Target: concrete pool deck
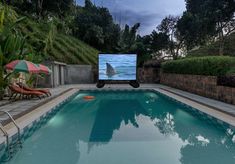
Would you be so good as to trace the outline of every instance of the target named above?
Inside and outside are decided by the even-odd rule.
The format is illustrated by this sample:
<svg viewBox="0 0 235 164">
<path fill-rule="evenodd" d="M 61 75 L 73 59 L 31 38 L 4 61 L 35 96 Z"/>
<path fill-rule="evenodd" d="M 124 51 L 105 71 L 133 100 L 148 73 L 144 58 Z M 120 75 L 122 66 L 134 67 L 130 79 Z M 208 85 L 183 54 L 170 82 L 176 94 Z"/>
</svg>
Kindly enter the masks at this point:
<svg viewBox="0 0 235 164">
<path fill-rule="evenodd" d="M 54 107 L 75 93 L 80 90 L 97 90 L 95 84 L 83 84 L 79 85 L 67 85 L 52 89 L 51 90 L 53 96 L 52 97 L 40 100 L 26 100 L 16 101 L 10 104 L 0 107 L 0 111 L 8 111 L 15 118 L 17 123 L 20 127 L 22 129 L 31 123 L 39 118 L 44 114 L 49 111 Z M 231 125 L 235 128 L 235 106 L 218 101 L 210 99 L 183 91 L 162 85 L 156 84 L 142 84 L 139 89 L 146 89 L 155 90 L 173 98 L 197 109 L 204 113 L 208 114 Z M 113 89 L 117 90 L 128 89 L 133 89 L 132 87 L 126 84 L 111 84 L 105 86 L 102 90 L 108 90 Z M 16 129 L 11 122 L 4 127 L 7 131 L 10 136 L 17 133 Z M 0 121 L 6 124 L 9 118 L 5 115 L 0 115 Z M 0 132 L 0 143 L 3 143 L 5 141 L 5 137 Z"/>
<path fill-rule="evenodd" d="M 71 87 L 67 86 L 61 86 L 61 87 L 50 89 L 52 96 L 46 98 L 38 99 L 24 100 L 10 101 L 6 102 L 6 100 L 4 100 L 5 106 L 3 103 L 0 107 L 0 111 L 5 111 L 10 113 L 13 117 L 14 118 L 18 118 L 21 114 L 21 116 L 28 112 L 43 104 L 68 91 Z M 0 113 L 0 121 L 3 125 L 7 123 L 7 121 L 9 118 L 6 114 L 2 113 Z"/>
</svg>

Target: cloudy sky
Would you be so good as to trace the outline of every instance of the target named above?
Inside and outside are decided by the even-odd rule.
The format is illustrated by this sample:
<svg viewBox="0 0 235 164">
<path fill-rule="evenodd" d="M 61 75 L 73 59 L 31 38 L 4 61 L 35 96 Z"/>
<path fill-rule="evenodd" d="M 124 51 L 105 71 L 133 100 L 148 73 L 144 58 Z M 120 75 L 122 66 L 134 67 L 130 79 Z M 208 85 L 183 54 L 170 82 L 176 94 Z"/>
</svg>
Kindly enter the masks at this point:
<svg viewBox="0 0 235 164">
<path fill-rule="evenodd" d="M 141 27 L 139 31 L 140 35 L 148 34 L 152 32 L 165 16 L 170 15 L 182 15 L 182 14 L 185 9 L 185 1 L 183 0 L 92 0 L 92 2 L 99 6 L 101 6 L 108 7 L 113 16 L 113 17 L 117 23 L 121 24 L 123 26 L 126 24 L 132 25 L 138 22 L 141 23 Z M 77 4 L 82 5 L 84 5 L 84 0 L 77 0 Z"/>
</svg>

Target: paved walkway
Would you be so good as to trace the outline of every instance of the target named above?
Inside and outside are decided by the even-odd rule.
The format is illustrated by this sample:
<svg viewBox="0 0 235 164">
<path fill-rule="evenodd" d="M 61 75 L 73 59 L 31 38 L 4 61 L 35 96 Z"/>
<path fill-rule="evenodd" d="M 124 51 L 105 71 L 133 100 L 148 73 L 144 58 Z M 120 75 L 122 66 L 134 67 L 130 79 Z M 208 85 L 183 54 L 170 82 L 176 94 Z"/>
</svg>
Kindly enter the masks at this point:
<svg viewBox="0 0 235 164">
<path fill-rule="evenodd" d="M 8 112 L 15 117 L 17 116 L 18 117 L 25 114 L 25 112 L 32 110 L 38 106 L 39 106 L 62 94 L 64 92 L 65 92 L 71 88 L 77 88 L 86 90 L 87 89 L 97 89 L 95 84 L 82 84 L 78 85 L 67 85 L 56 88 L 51 89 L 52 95 L 51 97 L 39 100 L 36 99 L 32 100 L 21 100 L 13 102 L 10 104 L 5 105 L 0 107 L 0 111 L 6 111 Z M 142 84 L 140 88 L 141 89 L 155 89 L 159 88 L 167 91 L 182 97 L 195 101 L 199 103 L 223 112 L 235 117 L 235 106 L 211 99 L 200 96 L 187 92 L 173 88 L 162 85 L 154 84 Z M 109 85 L 105 85 L 104 90 L 111 89 L 133 89 L 132 87 L 126 84 L 107 84 Z M 9 118 L 4 114 L 0 114 L 0 122 L 4 122 Z"/>
<path fill-rule="evenodd" d="M 162 85 L 159 85 L 158 87 L 167 91 L 183 97 L 197 102 L 199 103 L 215 109 L 226 113 L 231 115 L 235 117 L 235 105 L 229 104 L 223 102 L 208 98 L 194 94 L 184 91 L 177 89 Z"/>
<path fill-rule="evenodd" d="M 46 98 L 40 99 L 23 100 L 19 100 L 15 101 L 9 103 L 9 101 L 5 100 L 2 101 L 5 103 L 7 103 L 7 104 L 0 107 L 0 122 L 3 122 L 3 124 L 7 123 L 3 121 L 5 121 L 9 119 L 9 117 L 1 111 L 5 111 L 10 113 L 14 118 L 24 114 L 26 111 L 33 110 L 35 107 L 45 103 L 58 96 L 70 89 L 70 87 L 68 86 L 61 86 L 61 87 L 50 89 L 52 96 Z"/>
</svg>

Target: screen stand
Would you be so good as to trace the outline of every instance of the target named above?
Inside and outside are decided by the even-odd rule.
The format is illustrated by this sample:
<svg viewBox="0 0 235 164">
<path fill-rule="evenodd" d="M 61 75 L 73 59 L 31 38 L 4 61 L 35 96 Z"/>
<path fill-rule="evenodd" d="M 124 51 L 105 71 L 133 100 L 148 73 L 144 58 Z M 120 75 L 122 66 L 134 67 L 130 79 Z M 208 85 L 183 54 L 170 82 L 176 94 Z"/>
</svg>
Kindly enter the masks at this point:
<svg viewBox="0 0 235 164">
<path fill-rule="evenodd" d="M 98 81 L 97 85 L 95 86 L 98 88 L 103 88 L 105 86 L 105 82 L 103 81 Z"/>
<path fill-rule="evenodd" d="M 129 81 L 129 85 L 133 87 L 134 88 L 139 88 L 140 86 L 140 84 L 135 80 L 131 81 Z M 103 88 L 105 85 L 105 81 L 98 81 L 97 85 L 95 86 L 98 88 Z M 122 84 L 124 83 L 120 83 L 118 84 Z M 114 83 L 117 84 L 119 83 Z M 112 84 L 114 84 L 113 82 Z"/>
<path fill-rule="evenodd" d="M 134 88 L 139 88 L 140 86 L 140 84 L 135 80 L 131 81 L 128 83 Z"/>
</svg>

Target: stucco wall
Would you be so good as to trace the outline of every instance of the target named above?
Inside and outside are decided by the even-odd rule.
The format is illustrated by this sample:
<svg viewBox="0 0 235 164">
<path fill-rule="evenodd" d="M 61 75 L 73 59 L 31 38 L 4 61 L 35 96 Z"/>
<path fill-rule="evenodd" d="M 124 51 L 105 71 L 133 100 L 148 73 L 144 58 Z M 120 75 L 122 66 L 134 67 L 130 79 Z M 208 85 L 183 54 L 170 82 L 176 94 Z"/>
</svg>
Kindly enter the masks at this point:
<svg viewBox="0 0 235 164">
<path fill-rule="evenodd" d="M 65 74 L 66 64 L 62 63 L 60 63 L 55 61 L 53 62 L 43 63 L 47 66 L 52 70 L 52 73 L 49 75 L 44 75 L 44 78 L 39 78 L 38 81 L 38 85 L 36 86 L 40 87 L 44 87 L 48 88 L 55 87 L 62 85 L 66 84 L 65 83 Z"/>
<path fill-rule="evenodd" d="M 93 75 L 92 66 L 88 65 L 68 65 L 66 66 L 65 83 L 68 84 L 82 84 L 93 83 L 94 81 Z"/>
<path fill-rule="evenodd" d="M 235 88 L 222 86 L 217 85 L 217 77 L 215 76 L 210 76 L 190 75 L 172 74 L 168 74 L 162 73 L 160 77 L 161 77 L 160 80 L 162 84 L 166 85 L 183 90 L 200 95 L 210 98 L 216 99 L 227 103 L 234 104 L 235 104 Z"/>
</svg>

